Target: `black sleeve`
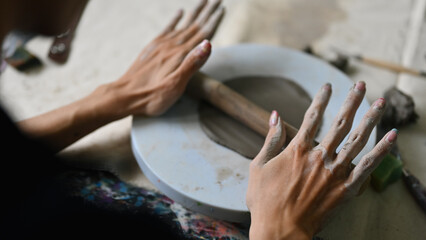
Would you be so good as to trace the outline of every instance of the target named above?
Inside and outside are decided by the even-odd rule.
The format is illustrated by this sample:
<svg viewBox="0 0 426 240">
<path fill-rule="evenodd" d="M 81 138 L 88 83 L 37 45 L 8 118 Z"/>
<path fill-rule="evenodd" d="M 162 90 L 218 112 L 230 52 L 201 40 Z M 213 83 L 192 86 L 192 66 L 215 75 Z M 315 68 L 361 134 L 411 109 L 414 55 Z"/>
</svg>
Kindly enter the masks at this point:
<svg viewBox="0 0 426 240">
<path fill-rule="evenodd" d="M 4 110 L 0 107 L 1 148 L 2 152 L 0 182 L 2 202 L 0 209 L 0 239 L 26 239 L 39 236 L 60 239 L 65 236 L 82 237 L 108 237 L 117 236 L 121 237 L 128 236 L 132 237 L 137 236 L 142 239 L 150 239 L 148 235 L 154 235 L 156 239 L 181 239 L 167 225 L 151 214 L 144 212 L 135 212 L 130 209 L 112 210 L 95 204 L 69 194 L 68 182 L 71 180 L 66 178 L 68 172 L 82 170 L 63 165 L 58 157 L 44 145 L 27 137 L 18 128 Z"/>
<path fill-rule="evenodd" d="M 26 187 L 31 189 L 33 185 L 40 181 L 44 178 L 50 176 L 63 167 L 61 166 L 59 161 L 56 161 L 54 153 L 42 144 L 30 139 L 23 134 L 9 117 L 5 111 L 0 106 L 0 130 L 2 139 L 1 144 L 2 153 L 1 154 L 1 170 L 0 179 L 4 193 L 5 191 L 18 197 L 28 195 L 28 193 L 18 190 Z"/>
</svg>

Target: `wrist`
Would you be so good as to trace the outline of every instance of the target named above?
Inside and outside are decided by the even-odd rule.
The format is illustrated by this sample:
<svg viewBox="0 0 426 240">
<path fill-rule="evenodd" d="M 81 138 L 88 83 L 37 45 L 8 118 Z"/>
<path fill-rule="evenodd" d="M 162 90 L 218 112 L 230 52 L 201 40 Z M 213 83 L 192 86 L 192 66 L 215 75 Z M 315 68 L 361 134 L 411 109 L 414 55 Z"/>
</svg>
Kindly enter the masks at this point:
<svg viewBox="0 0 426 240">
<path fill-rule="evenodd" d="M 307 233 L 309 232 L 304 231 L 304 229 L 298 226 L 294 225 L 287 225 L 285 230 L 281 239 L 307 240 L 311 240 L 313 236 L 314 235 Z"/>
<path fill-rule="evenodd" d="M 262 220 L 264 221 L 256 220 L 252 220 L 252 225 L 251 223 L 249 235 L 251 240 L 261 240 L 265 239 L 272 240 L 308 240 L 312 239 L 313 235 L 309 233 L 299 226 L 290 222 L 278 223 L 281 221 L 276 221 L 268 218 L 268 220 Z"/>
<path fill-rule="evenodd" d="M 88 104 L 92 112 L 95 117 L 99 122 L 99 124 L 104 125 L 114 121 L 125 117 L 129 115 L 126 108 L 123 106 L 122 101 L 123 97 L 121 97 L 119 91 L 116 91 L 116 87 L 114 86 L 114 82 L 110 83 L 101 85 L 92 92 L 85 100 Z"/>
</svg>

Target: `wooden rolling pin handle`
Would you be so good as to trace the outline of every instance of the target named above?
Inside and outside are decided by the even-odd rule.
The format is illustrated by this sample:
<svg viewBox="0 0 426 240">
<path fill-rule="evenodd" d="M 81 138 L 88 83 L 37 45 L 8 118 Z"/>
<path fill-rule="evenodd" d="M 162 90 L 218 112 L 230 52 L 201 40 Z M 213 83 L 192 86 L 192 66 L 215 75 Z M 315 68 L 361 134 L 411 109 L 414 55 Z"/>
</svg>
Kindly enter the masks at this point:
<svg viewBox="0 0 426 240">
<path fill-rule="evenodd" d="M 236 92 L 222 83 L 201 73 L 197 73 L 190 81 L 187 88 L 188 93 L 204 100 L 241 122 L 254 131 L 265 137 L 269 130 L 269 123 L 270 113 L 250 101 L 240 94 Z M 287 142 L 294 138 L 298 130 L 284 121 L 282 121 L 283 126 L 286 128 Z"/>
</svg>

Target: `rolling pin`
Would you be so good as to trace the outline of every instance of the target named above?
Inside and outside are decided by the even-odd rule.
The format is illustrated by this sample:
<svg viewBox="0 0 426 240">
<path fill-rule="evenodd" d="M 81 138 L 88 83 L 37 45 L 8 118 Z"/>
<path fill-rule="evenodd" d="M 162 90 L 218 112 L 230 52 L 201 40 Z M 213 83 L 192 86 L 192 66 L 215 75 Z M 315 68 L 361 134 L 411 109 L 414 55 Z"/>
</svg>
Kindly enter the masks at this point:
<svg viewBox="0 0 426 240">
<path fill-rule="evenodd" d="M 262 136 L 266 137 L 269 130 L 269 120 L 271 113 L 252 102 L 219 81 L 212 78 L 202 73 L 198 72 L 193 77 L 188 84 L 187 91 L 190 95 L 204 100 L 226 113 L 238 121 L 239 121 Z M 282 125 L 285 126 L 287 143 L 296 136 L 298 129 L 282 120 Z"/>
</svg>

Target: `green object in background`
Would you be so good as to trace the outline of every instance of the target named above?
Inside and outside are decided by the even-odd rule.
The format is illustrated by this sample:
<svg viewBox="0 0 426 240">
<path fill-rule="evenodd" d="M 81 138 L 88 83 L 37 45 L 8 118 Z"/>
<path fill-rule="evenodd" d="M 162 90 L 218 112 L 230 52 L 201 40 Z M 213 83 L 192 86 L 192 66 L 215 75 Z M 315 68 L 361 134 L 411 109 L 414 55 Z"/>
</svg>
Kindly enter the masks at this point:
<svg viewBox="0 0 426 240">
<path fill-rule="evenodd" d="M 380 192 L 384 190 L 388 185 L 396 181 L 401 177 L 402 173 L 403 164 L 401 160 L 396 157 L 392 154 L 387 154 L 384 158 L 379 166 L 375 169 L 371 175 L 371 183 L 373 187 L 375 190 Z"/>
</svg>

